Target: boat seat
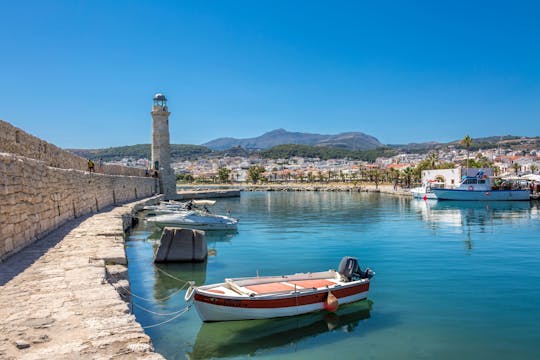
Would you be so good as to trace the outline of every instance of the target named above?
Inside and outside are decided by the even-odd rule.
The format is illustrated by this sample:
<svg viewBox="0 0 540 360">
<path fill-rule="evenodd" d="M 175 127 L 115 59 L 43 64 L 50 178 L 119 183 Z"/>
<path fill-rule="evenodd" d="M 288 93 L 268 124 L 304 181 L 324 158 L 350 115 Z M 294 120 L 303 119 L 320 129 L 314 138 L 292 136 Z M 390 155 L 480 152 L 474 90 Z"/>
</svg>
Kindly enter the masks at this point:
<svg viewBox="0 0 540 360">
<path fill-rule="evenodd" d="M 311 279 L 309 280 L 305 280 L 289 281 L 289 283 L 305 288 L 323 288 L 328 286 L 332 286 L 338 284 L 334 281 L 327 279 Z"/>
<path fill-rule="evenodd" d="M 245 286 L 249 290 L 257 294 L 262 294 L 280 292 L 294 290 L 295 286 L 285 282 L 270 282 L 272 283 L 267 283 Z"/>
</svg>

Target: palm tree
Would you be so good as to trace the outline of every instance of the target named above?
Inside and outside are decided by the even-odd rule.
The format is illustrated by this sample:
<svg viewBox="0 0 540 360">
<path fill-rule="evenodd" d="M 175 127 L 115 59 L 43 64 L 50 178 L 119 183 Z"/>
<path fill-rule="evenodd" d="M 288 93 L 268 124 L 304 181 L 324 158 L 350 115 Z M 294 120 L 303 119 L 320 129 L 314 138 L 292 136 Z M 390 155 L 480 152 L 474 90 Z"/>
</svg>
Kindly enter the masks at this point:
<svg viewBox="0 0 540 360">
<path fill-rule="evenodd" d="M 430 166 L 430 167 L 432 170 L 436 168 L 436 165 L 439 160 L 438 153 L 434 151 L 430 153 L 427 158 L 429 162 Z"/>
<path fill-rule="evenodd" d="M 533 174 L 538 170 L 538 166 L 533 164 L 533 165 L 530 166 L 531 171 Z"/>
<path fill-rule="evenodd" d="M 520 170 L 521 167 L 519 163 L 515 162 L 512 166 L 513 166 L 516 176 L 517 175 L 519 170 Z"/>
<path fill-rule="evenodd" d="M 406 187 L 409 188 L 411 187 L 411 182 L 414 175 L 414 172 L 413 168 L 409 167 L 402 172 L 404 172 L 404 176 Z"/>
<path fill-rule="evenodd" d="M 467 152 L 467 172 L 468 174 L 469 160 L 469 149 L 471 146 L 473 142 L 472 138 L 468 135 L 466 135 L 460 142 L 460 144 L 466 148 Z"/>
</svg>

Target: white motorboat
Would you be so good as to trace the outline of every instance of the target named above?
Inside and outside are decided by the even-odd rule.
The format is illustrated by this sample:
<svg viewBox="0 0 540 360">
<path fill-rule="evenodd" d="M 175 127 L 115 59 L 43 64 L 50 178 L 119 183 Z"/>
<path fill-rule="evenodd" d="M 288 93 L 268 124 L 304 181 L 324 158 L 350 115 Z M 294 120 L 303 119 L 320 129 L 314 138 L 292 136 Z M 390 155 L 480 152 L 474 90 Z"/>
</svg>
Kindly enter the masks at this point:
<svg viewBox="0 0 540 360">
<path fill-rule="evenodd" d="M 433 193 L 432 189 L 435 188 L 444 188 L 445 184 L 446 183 L 429 180 L 431 181 L 429 181 L 425 182 L 421 187 L 417 187 L 410 190 L 414 198 L 427 200 L 428 199 L 437 199 L 435 193 Z"/>
<path fill-rule="evenodd" d="M 366 299 L 368 295 L 370 280 L 375 273 L 369 269 L 362 271 L 359 267 L 357 259 L 352 257 L 344 257 L 340 262 L 339 271 L 331 270 L 321 272 L 274 276 L 227 279 L 222 283 L 200 286 L 191 285 L 185 295 L 187 302 L 194 298 L 194 304 L 200 317 L 204 322 L 271 318 L 291 316 L 322 310 L 335 311 L 340 304 L 346 304 Z"/>
<path fill-rule="evenodd" d="M 161 227 L 167 226 L 188 228 L 204 230 L 222 230 L 237 229 L 238 220 L 227 216 L 213 214 L 196 210 L 186 210 L 165 214 L 157 215 L 146 219 L 146 221 L 153 223 Z"/>
<path fill-rule="evenodd" d="M 449 189 L 433 188 L 432 190 L 438 200 L 482 201 L 519 201 L 530 200 L 530 191 L 525 189 L 513 188 L 510 184 L 508 187 L 504 186 L 501 188 L 497 187 L 492 184 L 492 179 L 484 174 L 481 170 L 474 176 L 468 176 L 463 179 L 459 186 L 453 189 Z"/>
</svg>

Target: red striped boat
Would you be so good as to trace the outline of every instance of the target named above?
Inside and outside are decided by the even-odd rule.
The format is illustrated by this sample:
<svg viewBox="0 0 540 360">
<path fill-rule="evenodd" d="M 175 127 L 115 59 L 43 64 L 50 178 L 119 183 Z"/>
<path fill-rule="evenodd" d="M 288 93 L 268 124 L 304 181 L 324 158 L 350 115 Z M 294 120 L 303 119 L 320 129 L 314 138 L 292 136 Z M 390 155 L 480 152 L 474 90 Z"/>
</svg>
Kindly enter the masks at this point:
<svg viewBox="0 0 540 360">
<path fill-rule="evenodd" d="M 368 295 L 370 280 L 374 273 L 370 268 L 363 271 L 359 268 L 357 259 L 352 257 L 344 257 L 341 262 L 338 271 L 334 270 L 312 273 L 302 273 L 291 275 L 239 278 L 227 279 L 222 283 L 200 286 L 191 285 L 186 294 L 186 301 L 194 299 L 194 304 L 200 317 L 204 322 L 271 318 L 297 315 L 326 309 L 330 311 L 336 311 L 339 304 L 346 304 L 366 299 Z"/>
</svg>

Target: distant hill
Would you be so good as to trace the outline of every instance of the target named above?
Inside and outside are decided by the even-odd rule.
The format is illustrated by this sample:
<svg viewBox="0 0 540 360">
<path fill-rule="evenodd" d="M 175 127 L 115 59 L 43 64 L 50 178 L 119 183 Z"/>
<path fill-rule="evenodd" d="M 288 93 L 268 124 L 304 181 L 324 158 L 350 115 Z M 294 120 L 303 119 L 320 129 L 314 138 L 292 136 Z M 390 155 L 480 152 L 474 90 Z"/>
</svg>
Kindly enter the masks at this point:
<svg viewBox="0 0 540 360">
<path fill-rule="evenodd" d="M 71 152 L 83 157 L 95 159 L 101 158 L 105 161 L 121 160 L 123 158 L 131 158 L 138 159 L 142 158 L 151 159 L 151 144 L 138 144 L 129 146 L 113 147 L 105 149 L 67 149 Z M 176 160 L 187 159 L 192 159 L 212 153 L 212 150 L 206 147 L 198 145 L 176 144 L 171 144 L 171 158 Z"/>
<path fill-rule="evenodd" d="M 326 135 L 293 133 L 280 129 L 265 134 L 257 138 L 249 139 L 220 138 L 208 143 L 216 142 L 221 147 L 225 145 L 225 149 L 213 150 L 208 146 L 181 144 L 171 144 L 171 159 L 175 161 L 196 159 L 202 157 L 221 157 L 225 156 L 246 157 L 254 153 L 253 148 L 265 150 L 258 152 L 261 156 L 268 158 L 286 158 L 297 156 L 326 159 L 335 158 L 346 158 L 373 161 L 380 156 L 392 156 L 399 152 L 416 153 L 427 153 L 434 150 L 444 150 L 452 147 L 457 148 L 463 148 L 459 139 L 448 143 L 431 142 L 396 145 L 383 145 L 371 136 L 360 133 L 352 132 L 335 135 Z M 129 146 L 113 147 L 105 149 L 66 149 L 69 151 L 85 158 L 97 159 L 101 158 L 105 161 L 120 160 L 124 158 L 138 159 L 143 158 L 150 159 L 151 153 L 151 144 L 139 144 Z M 540 137 L 523 137 L 508 135 L 480 138 L 473 138 L 473 144 L 469 150 L 474 151 L 481 149 L 500 147 L 504 149 L 523 150 L 540 149 Z M 284 144 L 272 145 L 273 137 L 280 137 L 289 142 Z M 316 143 L 316 145 L 302 144 L 297 142 L 308 140 Z M 227 141 L 233 142 L 238 145 L 231 146 Z M 244 147 L 236 142 L 241 141 Z"/>
<path fill-rule="evenodd" d="M 498 147 L 517 150 L 537 148 L 540 146 L 540 137 L 528 137 L 509 135 L 505 135 L 503 136 L 495 136 L 476 138 L 472 138 L 473 142 L 470 148 L 471 151 L 475 151 L 481 149 L 494 148 Z M 411 153 L 425 153 L 437 149 L 442 149 L 450 147 L 462 148 L 464 147 L 460 143 L 462 139 L 458 139 L 447 143 L 433 142 L 417 143 L 413 143 L 397 145 L 387 145 L 388 147 L 399 151 L 403 151 Z"/>
<path fill-rule="evenodd" d="M 333 135 L 326 135 L 296 132 L 292 132 L 282 129 L 278 129 L 266 133 L 258 137 L 241 139 L 231 138 L 219 138 L 208 142 L 202 145 L 214 150 L 223 150 L 235 147 L 241 147 L 245 149 L 268 149 L 278 145 L 290 144 L 331 147 L 353 150 L 369 150 L 374 149 L 383 145 L 375 137 L 359 132 L 350 132 Z"/>
</svg>

